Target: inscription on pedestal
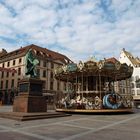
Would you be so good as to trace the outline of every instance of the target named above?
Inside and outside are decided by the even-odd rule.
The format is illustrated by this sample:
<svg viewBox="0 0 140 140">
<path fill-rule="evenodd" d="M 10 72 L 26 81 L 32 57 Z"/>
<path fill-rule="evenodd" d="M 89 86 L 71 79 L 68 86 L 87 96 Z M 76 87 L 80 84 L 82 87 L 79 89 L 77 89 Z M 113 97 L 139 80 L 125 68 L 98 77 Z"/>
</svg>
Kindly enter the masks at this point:
<svg viewBox="0 0 140 140">
<path fill-rule="evenodd" d="M 19 85 L 19 92 L 28 92 L 29 86 L 29 84 L 27 83 L 23 83 Z"/>
<path fill-rule="evenodd" d="M 40 84 L 31 83 L 30 87 L 30 91 L 33 92 L 37 92 L 41 93 L 42 91 L 42 85 Z"/>
</svg>

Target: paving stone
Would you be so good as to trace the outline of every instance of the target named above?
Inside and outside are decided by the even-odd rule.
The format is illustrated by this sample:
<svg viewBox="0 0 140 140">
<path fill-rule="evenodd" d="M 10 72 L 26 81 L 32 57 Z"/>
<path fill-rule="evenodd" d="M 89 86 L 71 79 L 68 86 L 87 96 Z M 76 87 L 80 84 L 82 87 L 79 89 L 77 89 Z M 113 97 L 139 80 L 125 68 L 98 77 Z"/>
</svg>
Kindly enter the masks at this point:
<svg viewBox="0 0 140 140">
<path fill-rule="evenodd" d="M 87 135 L 76 137 L 72 139 L 75 140 L 125 140 L 123 139 L 128 140 L 140 140 L 140 133 L 136 132 L 131 133 L 131 131 L 124 130 L 114 129 L 105 129 L 100 131 L 99 131 L 87 134 Z M 67 139 L 69 140 L 69 138 Z"/>
<path fill-rule="evenodd" d="M 30 136 L 25 135 L 15 132 L 2 132 L 4 133 L 0 133 L 0 139 L 3 140 L 41 140 L 41 139 Z"/>
<path fill-rule="evenodd" d="M 82 128 L 68 126 L 58 125 L 53 125 L 50 127 L 45 126 L 47 127 L 41 127 L 30 129 L 26 129 L 25 131 L 35 134 L 36 134 L 52 138 L 59 139 L 64 138 L 69 136 L 74 135 L 78 133 L 81 133 L 87 131 L 86 129 Z"/>
<path fill-rule="evenodd" d="M 35 120 L 22 122 L 3 118 L 0 118 L 0 140 L 125 140 L 123 139 L 130 140 L 140 140 L 140 110 L 135 110 L 137 111 L 133 114 L 129 114 L 109 115 L 96 115 L 78 114 L 74 114 L 71 116 L 59 118 L 46 119 L 40 120 Z M 3 111 L 7 112 L 8 110 L 11 111 L 11 107 L 7 106 L 5 107 L 0 108 L 0 112 Z"/>
</svg>

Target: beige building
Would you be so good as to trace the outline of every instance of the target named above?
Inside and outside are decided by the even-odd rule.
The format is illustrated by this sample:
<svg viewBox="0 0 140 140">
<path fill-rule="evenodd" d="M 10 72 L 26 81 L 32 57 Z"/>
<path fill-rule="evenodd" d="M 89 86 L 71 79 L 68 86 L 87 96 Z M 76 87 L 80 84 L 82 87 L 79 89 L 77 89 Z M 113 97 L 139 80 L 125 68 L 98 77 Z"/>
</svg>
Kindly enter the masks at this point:
<svg viewBox="0 0 140 140">
<path fill-rule="evenodd" d="M 120 54 L 119 61 L 122 63 L 126 63 L 127 65 L 131 65 L 133 68 L 133 74 L 131 80 L 131 84 L 133 97 L 135 101 L 136 106 L 139 108 L 140 108 L 140 58 L 136 57 L 135 57 L 129 52 L 124 49 L 123 48 Z"/>
<path fill-rule="evenodd" d="M 59 66 L 65 64 L 69 63 L 72 61 L 67 57 L 59 53 L 49 50 L 45 48 L 40 47 L 36 45 L 32 44 L 33 45 L 26 46 L 16 50 L 8 53 L 4 50 L 3 49 L 0 53 L 0 68 L 8 69 L 16 71 L 16 72 L 1 71 L 0 74 L 0 92 L 1 98 L 5 104 L 12 102 L 13 94 L 19 93 L 18 92 L 18 81 L 25 77 L 25 56 L 29 49 L 32 49 L 32 52 L 39 61 L 39 63 L 37 67 L 37 72 L 40 79 L 44 81 L 43 88 L 44 93 L 51 94 L 57 92 L 55 91 L 59 91 L 62 92 L 65 88 L 66 84 L 62 82 L 58 81 L 54 78 L 54 69 Z"/>
</svg>

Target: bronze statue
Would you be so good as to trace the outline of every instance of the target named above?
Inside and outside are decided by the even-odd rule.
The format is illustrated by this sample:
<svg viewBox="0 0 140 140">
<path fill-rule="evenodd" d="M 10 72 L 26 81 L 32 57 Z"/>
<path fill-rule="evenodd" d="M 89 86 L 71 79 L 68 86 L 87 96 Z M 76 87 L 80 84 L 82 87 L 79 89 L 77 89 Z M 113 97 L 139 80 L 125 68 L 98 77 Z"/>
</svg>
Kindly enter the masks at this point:
<svg viewBox="0 0 140 140">
<path fill-rule="evenodd" d="M 31 48 L 27 53 L 25 57 L 26 70 L 25 73 L 26 75 L 30 75 L 30 77 L 37 77 L 36 66 L 39 62 L 38 59 L 35 58 L 32 53 L 32 52 Z"/>
</svg>

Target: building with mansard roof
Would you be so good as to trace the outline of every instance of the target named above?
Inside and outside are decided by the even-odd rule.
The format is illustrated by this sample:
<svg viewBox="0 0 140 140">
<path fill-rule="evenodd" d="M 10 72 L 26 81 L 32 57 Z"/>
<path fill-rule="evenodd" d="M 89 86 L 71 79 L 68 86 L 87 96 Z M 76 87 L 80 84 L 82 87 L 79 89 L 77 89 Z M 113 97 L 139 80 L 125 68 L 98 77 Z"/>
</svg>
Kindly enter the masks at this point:
<svg viewBox="0 0 140 140">
<path fill-rule="evenodd" d="M 135 57 L 129 52 L 124 49 L 123 48 L 120 54 L 119 60 L 121 63 L 125 63 L 129 65 L 133 66 L 133 74 L 131 79 L 132 91 L 133 96 L 136 104 L 136 106 L 140 106 L 140 59 L 139 57 Z"/>
<path fill-rule="evenodd" d="M 57 91 L 61 91 L 60 92 L 64 90 L 66 86 L 66 83 L 62 82 L 59 81 L 54 78 L 53 70 L 57 67 L 64 64 L 71 63 L 71 60 L 66 56 L 57 52 L 52 51 L 46 48 L 43 48 L 39 46 L 33 44 L 26 46 L 13 51 L 8 53 L 6 50 L 2 49 L 0 52 L 0 99 L 6 104 L 12 103 L 12 100 L 14 95 L 12 94 L 18 93 L 18 81 L 25 77 L 25 56 L 29 49 L 32 49 L 32 52 L 39 61 L 39 63 L 37 67 L 37 72 L 39 76 L 40 79 L 44 81 L 43 88 L 44 93 L 49 94 L 53 94 Z"/>
</svg>

